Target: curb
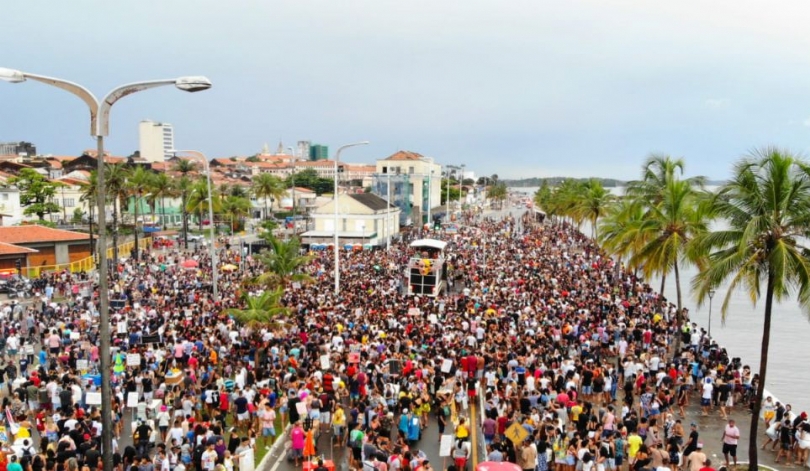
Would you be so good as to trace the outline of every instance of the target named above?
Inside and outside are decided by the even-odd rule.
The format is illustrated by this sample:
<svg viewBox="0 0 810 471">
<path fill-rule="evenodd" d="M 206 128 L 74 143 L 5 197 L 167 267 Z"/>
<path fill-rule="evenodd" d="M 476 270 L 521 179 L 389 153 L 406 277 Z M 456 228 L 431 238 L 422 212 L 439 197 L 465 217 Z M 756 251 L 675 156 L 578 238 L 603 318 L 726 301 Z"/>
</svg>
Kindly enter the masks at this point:
<svg viewBox="0 0 810 471">
<path fill-rule="evenodd" d="M 270 461 L 278 461 L 272 458 L 277 454 L 279 448 L 284 448 L 284 443 L 286 445 L 287 437 L 291 429 L 291 424 L 288 424 L 282 432 L 277 438 L 275 442 L 264 456 L 260 463 L 255 467 L 255 471 L 266 471 L 270 466 Z M 275 458 L 283 459 L 283 456 Z"/>
<path fill-rule="evenodd" d="M 745 461 L 741 461 L 737 463 L 737 470 L 747 470 L 748 468 L 749 462 Z M 770 471 L 783 471 L 778 468 L 774 468 L 774 467 L 762 464 L 758 464 L 759 469 L 764 469 Z M 730 469 L 723 465 L 718 468 L 718 470 L 723 470 L 727 471 Z"/>
</svg>

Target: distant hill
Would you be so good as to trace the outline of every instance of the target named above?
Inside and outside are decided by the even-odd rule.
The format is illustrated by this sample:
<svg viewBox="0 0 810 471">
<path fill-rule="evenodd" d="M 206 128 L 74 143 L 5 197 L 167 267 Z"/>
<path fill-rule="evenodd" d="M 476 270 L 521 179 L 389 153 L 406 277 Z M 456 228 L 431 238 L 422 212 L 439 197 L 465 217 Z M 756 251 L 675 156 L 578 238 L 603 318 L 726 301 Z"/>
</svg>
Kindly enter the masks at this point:
<svg viewBox="0 0 810 471">
<path fill-rule="evenodd" d="M 540 187 L 545 180 L 550 186 L 555 186 L 562 182 L 563 180 L 570 179 L 570 177 L 551 177 L 547 178 L 533 178 L 513 180 L 503 179 L 502 181 L 509 187 Z M 604 187 L 616 187 L 623 186 L 627 183 L 621 180 L 602 178 L 596 178 L 601 182 Z M 575 178 L 572 180 L 581 181 L 588 181 L 590 178 Z"/>
</svg>

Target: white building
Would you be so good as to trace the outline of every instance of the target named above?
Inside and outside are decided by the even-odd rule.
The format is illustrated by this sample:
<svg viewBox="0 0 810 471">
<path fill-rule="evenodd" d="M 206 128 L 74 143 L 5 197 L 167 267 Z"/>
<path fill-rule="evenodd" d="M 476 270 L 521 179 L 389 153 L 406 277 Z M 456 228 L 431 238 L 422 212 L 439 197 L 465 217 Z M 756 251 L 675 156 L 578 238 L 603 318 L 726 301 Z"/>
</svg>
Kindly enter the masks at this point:
<svg viewBox="0 0 810 471">
<path fill-rule="evenodd" d="M 161 162 L 170 158 L 173 156 L 171 152 L 174 148 L 174 136 L 173 125 L 166 123 L 161 123 L 145 120 L 140 122 L 139 127 L 139 146 L 140 156 L 150 162 Z"/>
<path fill-rule="evenodd" d="M 0 187 L 0 226 L 8 226 L 18 224 L 22 221 L 23 217 L 22 209 L 20 202 L 20 195 L 19 191 L 16 187 L 11 186 L 7 187 Z"/>
<path fill-rule="evenodd" d="M 394 206 L 389 207 L 387 202 L 374 194 L 339 194 L 338 199 L 338 223 L 337 231 L 340 244 L 353 243 L 370 244 L 385 247 L 387 239 L 396 236 L 400 231 L 399 218 L 400 209 Z M 314 230 L 305 232 L 302 236 L 304 243 L 332 243 L 335 232 L 334 198 L 316 209 L 310 215 L 314 224 Z"/>
</svg>

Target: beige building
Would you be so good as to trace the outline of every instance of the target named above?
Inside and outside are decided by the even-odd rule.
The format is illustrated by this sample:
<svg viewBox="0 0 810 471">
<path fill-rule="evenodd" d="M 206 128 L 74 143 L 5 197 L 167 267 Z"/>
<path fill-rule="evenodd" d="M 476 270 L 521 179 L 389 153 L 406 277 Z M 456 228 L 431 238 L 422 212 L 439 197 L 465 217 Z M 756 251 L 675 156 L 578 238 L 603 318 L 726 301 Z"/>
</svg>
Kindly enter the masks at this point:
<svg viewBox="0 0 810 471">
<path fill-rule="evenodd" d="M 360 243 L 381 246 L 385 246 L 387 239 L 396 236 L 399 232 L 399 208 L 394 206 L 388 207 L 388 203 L 383 199 L 375 195 L 367 193 L 360 194 L 340 194 L 338 198 L 338 211 L 337 232 L 339 240 L 339 245 Z M 314 229 L 301 235 L 305 244 L 323 243 L 328 244 L 333 242 L 335 230 L 334 198 L 313 211 L 310 215 L 314 225 Z"/>
<path fill-rule="evenodd" d="M 441 206 L 441 188 L 442 166 L 434 162 L 432 158 L 425 157 L 415 152 L 405 151 L 400 151 L 384 159 L 377 160 L 375 177 L 384 179 L 389 173 L 392 177 L 395 175 L 408 176 L 408 187 L 401 200 L 411 204 L 412 217 L 415 223 L 421 218 L 424 223 L 430 208 Z"/>
<path fill-rule="evenodd" d="M 150 162 L 160 162 L 169 159 L 173 156 L 171 152 L 174 148 L 174 138 L 173 125 L 166 123 L 161 123 L 145 120 L 140 122 L 139 127 L 139 149 L 141 157 Z"/>
</svg>

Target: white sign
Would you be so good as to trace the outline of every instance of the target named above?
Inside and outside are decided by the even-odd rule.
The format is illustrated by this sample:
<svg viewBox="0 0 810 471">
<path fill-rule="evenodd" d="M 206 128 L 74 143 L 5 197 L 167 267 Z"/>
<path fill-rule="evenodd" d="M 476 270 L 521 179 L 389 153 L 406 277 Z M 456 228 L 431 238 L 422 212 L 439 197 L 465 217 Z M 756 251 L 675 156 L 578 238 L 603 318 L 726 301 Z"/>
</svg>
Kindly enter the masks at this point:
<svg viewBox="0 0 810 471">
<path fill-rule="evenodd" d="M 87 371 L 89 368 L 87 359 L 78 359 L 76 363 L 77 367 L 78 370 L 83 371 Z"/>
<path fill-rule="evenodd" d="M 438 319 L 437 315 L 432 313 L 428 317 L 430 323 L 433 324 L 438 324 Z"/>
<path fill-rule="evenodd" d="M 451 434 L 442 435 L 440 440 L 439 455 L 441 457 L 446 457 L 451 456 L 452 447 L 453 447 L 454 436 Z"/>
<path fill-rule="evenodd" d="M 330 359 L 329 355 L 321 355 L 320 358 L 320 366 L 322 370 L 328 370 L 330 367 Z"/>
<path fill-rule="evenodd" d="M 134 408 L 138 406 L 138 393 L 136 392 L 129 392 L 127 395 L 127 407 Z"/>
<path fill-rule="evenodd" d="M 127 363 L 126 361 L 127 366 L 133 366 L 138 367 L 141 363 L 141 359 L 140 354 L 136 353 L 129 353 L 131 354 L 127 354 Z"/>
<path fill-rule="evenodd" d="M 445 373 L 449 373 L 452 367 L 452 360 L 448 359 L 444 359 L 441 366 L 441 372 Z"/>
<path fill-rule="evenodd" d="M 409 308 L 408 311 L 408 315 L 411 316 L 416 316 L 420 315 L 421 312 L 419 308 Z"/>
<path fill-rule="evenodd" d="M 86 403 L 89 405 L 101 405 L 102 403 L 102 399 L 101 392 L 87 392 L 86 395 Z"/>
<path fill-rule="evenodd" d="M 301 401 L 303 402 L 300 402 L 296 403 L 296 409 L 300 416 L 305 418 L 308 414 L 307 406 L 305 402 Z"/>
<path fill-rule="evenodd" d="M 122 321 L 117 323 L 117 333 L 120 334 L 126 334 L 127 332 L 127 325 L 126 321 Z"/>
</svg>

